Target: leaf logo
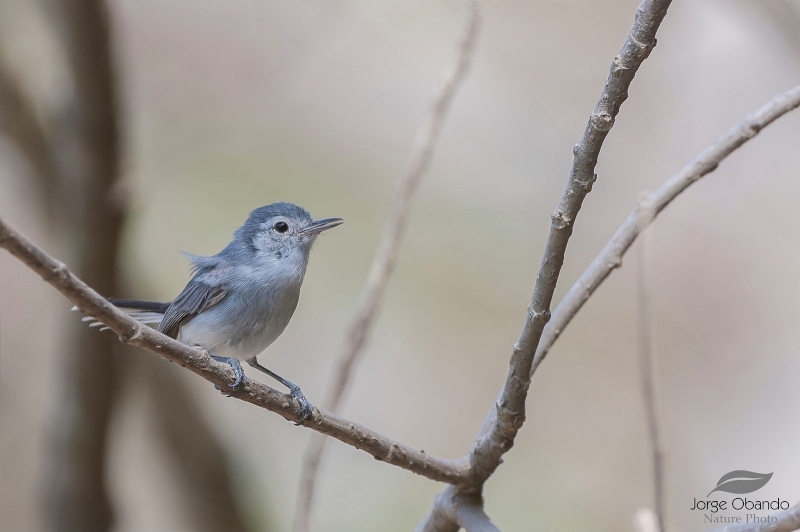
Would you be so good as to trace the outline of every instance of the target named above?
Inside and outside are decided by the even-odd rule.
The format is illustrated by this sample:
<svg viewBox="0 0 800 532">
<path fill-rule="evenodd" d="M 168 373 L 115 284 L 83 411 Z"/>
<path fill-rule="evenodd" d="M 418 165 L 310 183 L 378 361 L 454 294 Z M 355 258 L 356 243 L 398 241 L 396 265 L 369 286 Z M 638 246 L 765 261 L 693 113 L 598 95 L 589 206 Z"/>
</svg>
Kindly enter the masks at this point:
<svg viewBox="0 0 800 532">
<path fill-rule="evenodd" d="M 756 491 L 766 485 L 772 477 L 773 473 L 765 474 L 757 473 L 744 470 L 736 470 L 726 474 L 721 477 L 716 486 L 708 495 L 710 496 L 714 492 L 719 491 L 736 494 L 746 494 Z"/>
</svg>

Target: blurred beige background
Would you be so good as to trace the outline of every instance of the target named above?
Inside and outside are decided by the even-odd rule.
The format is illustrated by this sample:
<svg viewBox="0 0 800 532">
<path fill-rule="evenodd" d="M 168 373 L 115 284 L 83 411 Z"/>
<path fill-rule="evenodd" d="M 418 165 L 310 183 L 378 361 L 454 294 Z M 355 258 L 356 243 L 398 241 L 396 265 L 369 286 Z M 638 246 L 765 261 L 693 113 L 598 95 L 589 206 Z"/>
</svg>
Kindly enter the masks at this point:
<svg viewBox="0 0 800 532">
<path fill-rule="evenodd" d="M 318 217 L 341 216 L 348 222 L 318 242 L 293 322 L 262 359 L 272 369 L 298 383 L 312 402 L 322 400 L 341 335 L 353 312 L 391 197 L 436 83 L 452 60 L 466 14 L 463 2 L 116 0 L 110 1 L 123 109 L 124 171 L 133 206 L 125 230 L 125 269 L 132 289 L 117 296 L 170 300 L 189 278 L 182 250 L 204 255 L 219 252 L 252 208 L 276 201 L 298 202 Z M 571 153 L 633 19 L 636 1 L 491 1 L 483 4 L 484 22 L 473 67 L 455 100 L 433 162 L 413 207 L 411 225 L 377 327 L 346 403 L 345 416 L 406 443 L 450 459 L 465 453 L 506 375 L 508 357 L 524 316 L 549 223 L 570 169 Z M 771 126 L 668 208 L 654 226 L 653 255 L 659 375 L 670 447 L 668 517 L 674 531 L 711 529 L 690 506 L 731 469 L 775 473 L 758 498 L 800 499 L 800 424 L 795 420 L 800 390 L 800 116 L 792 114 Z M 635 259 L 633 253 L 571 324 L 533 381 L 527 423 L 504 464 L 486 486 L 486 510 L 502 530 L 630 531 L 633 512 L 652 501 L 649 452 L 637 378 Z M 674 3 L 659 33 L 658 46 L 638 74 L 600 158 L 597 183 L 578 220 L 556 296 L 564 294 L 646 190 L 654 189 L 721 134 L 772 96 L 800 82 L 800 2 L 696 0 Z M 41 460 L 63 322 L 76 319 L 68 302 L 4 252 L 0 262 L 0 530 L 40 531 Z M 185 375 L 235 463 L 236 492 L 254 526 L 288 531 L 308 431 L 241 402 L 223 398 L 207 382 Z M 424 517 L 441 486 L 333 441 L 322 474 L 314 523 L 318 531 L 410 531 Z M 111 438 L 111 485 L 119 531 L 178 531 L 191 529 L 175 503 L 177 490 L 146 414 L 146 389 L 130 379 L 114 420 Z M 26 166 L 8 144 L 0 143 L 0 215 L 55 254 L 60 246 L 48 233 Z M 29 2 L 0 2 L 0 35 L 36 86 L 51 86 L 58 67 L 41 59 L 45 36 Z"/>
</svg>

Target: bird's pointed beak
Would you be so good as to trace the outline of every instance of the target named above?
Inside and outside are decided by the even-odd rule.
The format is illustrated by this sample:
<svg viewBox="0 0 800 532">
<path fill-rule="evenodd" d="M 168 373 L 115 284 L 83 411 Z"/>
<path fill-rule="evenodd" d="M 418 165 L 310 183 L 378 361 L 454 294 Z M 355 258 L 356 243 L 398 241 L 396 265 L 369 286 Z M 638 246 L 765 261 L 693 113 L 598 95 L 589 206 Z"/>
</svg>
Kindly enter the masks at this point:
<svg viewBox="0 0 800 532">
<path fill-rule="evenodd" d="M 344 220 L 340 218 L 329 218 L 311 222 L 310 224 L 298 232 L 303 236 L 308 236 L 315 235 L 344 223 Z"/>
</svg>

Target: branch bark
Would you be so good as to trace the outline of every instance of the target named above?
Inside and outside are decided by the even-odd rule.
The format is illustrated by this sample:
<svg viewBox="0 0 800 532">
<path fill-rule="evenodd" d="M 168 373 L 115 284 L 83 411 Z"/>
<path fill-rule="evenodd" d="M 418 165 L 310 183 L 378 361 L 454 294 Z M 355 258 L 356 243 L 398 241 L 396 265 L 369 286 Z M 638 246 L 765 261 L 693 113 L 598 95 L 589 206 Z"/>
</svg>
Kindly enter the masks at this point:
<svg viewBox="0 0 800 532">
<path fill-rule="evenodd" d="M 409 166 L 397 183 L 393 212 L 386 226 L 374 259 L 353 320 L 346 334 L 344 343 L 338 355 L 336 367 L 324 405 L 331 413 L 338 414 L 344 396 L 373 327 L 390 277 L 394 269 L 399 248 L 404 234 L 412 199 L 422 177 L 429 167 L 441 129 L 454 96 L 466 75 L 473 57 L 479 31 L 480 19 L 477 0 L 470 0 L 467 24 L 459 46 L 455 64 L 445 73 L 438 91 L 422 124 L 411 152 Z M 293 529 L 297 532 L 308 532 L 319 471 L 327 441 L 324 435 L 318 433 L 312 436 L 303 460 Z"/>
<path fill-rule="evenodd" d="M 111 329 L 123 343 L 143 348 L 185 368 L 214 384 L 225 387 L 233 380 L 234 374 L 228 365 L 214 361 L 205 351 L 192 348 L 139 323 L 119 310 L 69 271 L 66 265 L 49 256 L 32 242 L 0 219 L 0 246 L 19 259 L 72 302 L 85 314 L 93 317 Z M 435 480 L 456 484 L 464 483 L 470 476 L 469 462 L 465 459 L 449 460 L 437 458 L 390 439 L 367 428 L 314 407 L 312 415 L 304 425 L 368 453 L 375 458 Z M 299 422 L 298 405 L 294 398 L 248 378 L 243 390 L 235 394 L 236 398 L 277 413 L 289 421 Z"/>
<path fill-rule="evenodd" d="M 483 510 L 483 500 L 479 494 L 470 494 L 464 495 L 458 494 L 456 488 L 451 485 L 436 497 L 433 509 L 425 520 L 417 527 L 416 532 L 456 532 L 462 528 L 468 532 L 501 532 L 491 521 Z"/>
<path fill-rule="evenodd" d="M 800 530 L 800 502 L 788 510 L 773 515 L 776 521 L 768 523 L 745 523 L 727 526 L 716 529 L 710 532 L 792 532 L 796 530 Z"/>
</svg>

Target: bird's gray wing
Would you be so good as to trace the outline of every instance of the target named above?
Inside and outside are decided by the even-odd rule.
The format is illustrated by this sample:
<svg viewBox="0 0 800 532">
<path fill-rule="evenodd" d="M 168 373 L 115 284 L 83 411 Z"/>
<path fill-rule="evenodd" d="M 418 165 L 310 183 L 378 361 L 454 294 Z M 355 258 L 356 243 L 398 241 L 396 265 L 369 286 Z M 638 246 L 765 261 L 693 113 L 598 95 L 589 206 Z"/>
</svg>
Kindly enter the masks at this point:
<svg viewBox="0 0 800 532">
<path fill-rule="evenodd" d="M 183 291 L 169 306 L 158 328 L 159 331 L 173 338 L 177 338 L 181 326 L 203 311 L 221 302 L 229 292 L 214 278 L 218 276 L 196 275 L 187 285 Z"/>
</svg>

